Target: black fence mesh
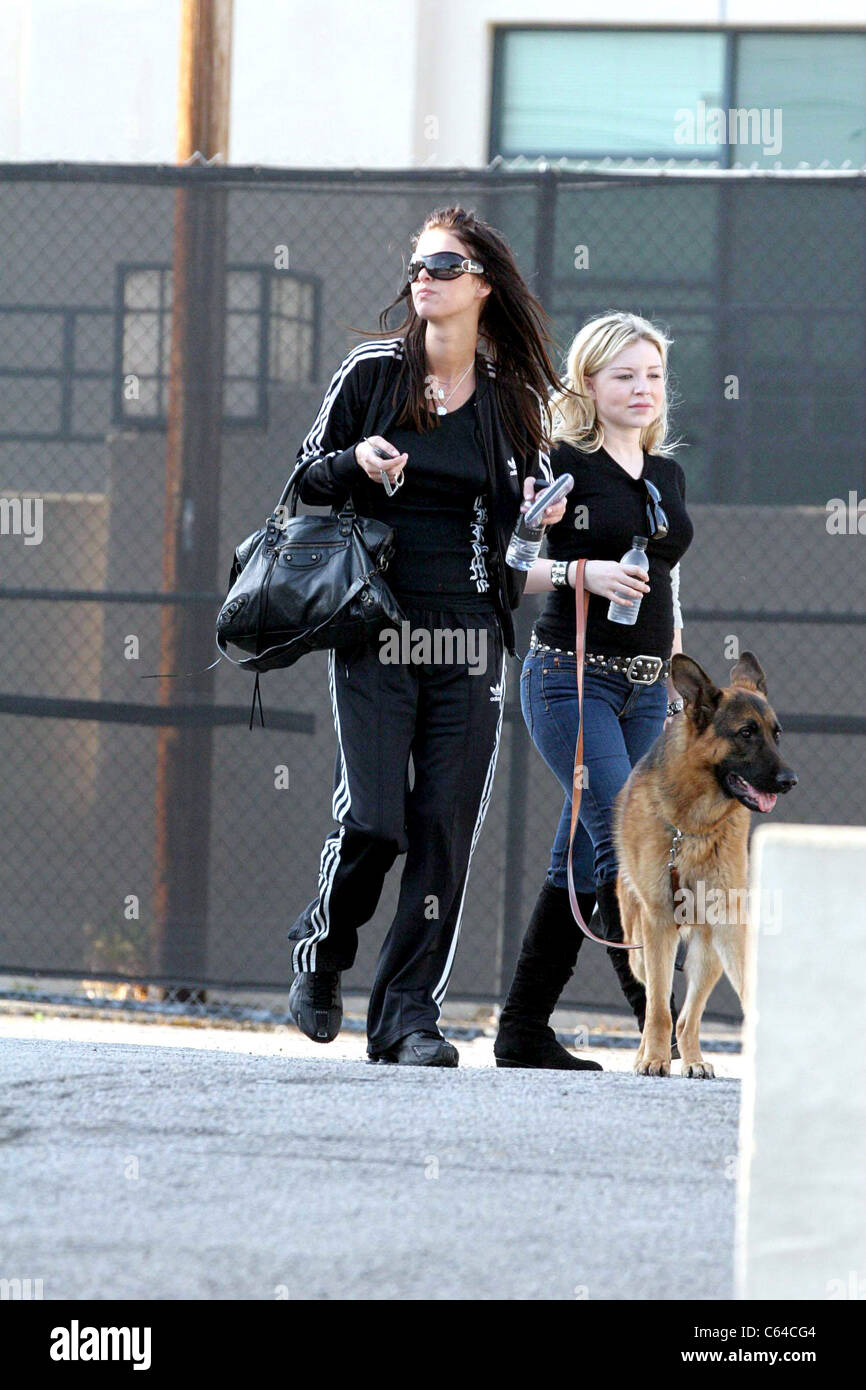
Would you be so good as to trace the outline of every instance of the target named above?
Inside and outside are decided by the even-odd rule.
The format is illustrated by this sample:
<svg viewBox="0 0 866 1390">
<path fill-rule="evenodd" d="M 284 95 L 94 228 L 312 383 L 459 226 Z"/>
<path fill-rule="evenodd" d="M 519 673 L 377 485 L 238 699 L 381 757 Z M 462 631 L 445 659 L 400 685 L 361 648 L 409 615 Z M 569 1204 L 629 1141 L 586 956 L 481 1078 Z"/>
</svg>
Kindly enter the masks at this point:
<svg viewBox="0 0 866 1390">
<path fill-rule="evenodd" d="M 335 745 L 323 655 L 263 678 L 266 728 L 246 728 L 251 679 L 225 664 L 191 681 L 141 680 L 164 669 L 167 614 L 171 616 L 173 670 L 190 671 L 213 660 L 213 618 L 223 598 L 232 550 L 271 510 L 338 362 L 396 293 L 411 235 L 431 208 L 460 200 L 502 230 L 553 319 L 560 350 L 591 313 L 628 307 L 663 323 L 675 339 L 672 366 L 695 540 L 681 567 L 686 650 L 721 678 L 732 638 L 759 653 L 801 783 L 774 818 L 847 824 L 864 821 L 862 686 L 866 677 L 862 571 L 866 410 L 866 183 L 861 176 L 602 176 L 543 171 L 385 173 L 3 166 L 0 170 L 0 554 L 5 626 L 0 656 L 0 818 L 2 822 L 0 971 L 152 981 L 178 986 L 286 987 L 290 970 L 285 930 L 314 892 L 321 843 L 330 826 Z M 525 734 L 518 701 L 519 663 L 512 662 L 496 787 L 472 867 L 450 997 L 501 998 L 547 859 L 562 796 Z M 179 301 L 190 315 L 185 406 L 199 423 L 177 475 L 170 466 L 169 375 L 179 238 L 186 251 Z M 564 999 L 617 1010 L 624 1005 L 605 953 L 588 947 Z M 364 989 L 396 901 L 399 859 L 346 984 Z M 518 612 L 521 655 L 541 599 L 529 598 Z M 718 989 L 712 1011 L 736 1014 L 731 991 Z M 212 369 L 222 359 L 222 414 Z"/>
</svg>

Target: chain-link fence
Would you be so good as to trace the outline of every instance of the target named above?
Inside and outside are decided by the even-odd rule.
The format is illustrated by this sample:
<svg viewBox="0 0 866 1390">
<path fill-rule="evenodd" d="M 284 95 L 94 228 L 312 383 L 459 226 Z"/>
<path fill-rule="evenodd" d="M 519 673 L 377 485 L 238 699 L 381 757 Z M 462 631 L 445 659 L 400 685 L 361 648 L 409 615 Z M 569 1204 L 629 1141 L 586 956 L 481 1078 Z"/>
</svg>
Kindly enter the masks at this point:
<svg viewBox="0 0 866 1390">
<path fill-rule="evenodd" d="M 0 268 L 0 580 L 5 616 L 0 697 L 2 855 L 0 971 L 274 989 L 289 983 L 287 928 L 314 893 L 321 843 L 330 826 L 335 745 L 323 655 L 262 677 L 266 728 L 246 728 L 252 680 L 225 663 L 191 680 L 141 680 L 142 675 L 207 666 L 234 545 L 261 524 L 279 493 L 334 368 L 398 290 L 411 235 L 431 208 L 461 201 L 506 233 L 526 277 L 553 317 L 559 350 L 591 313 L 627 307 L 662 322 L 675 339 L 672 368 L 695 539 L 681 567 L 686 650 L 721 679 L 731 638 L 759 653 L 800 784 L 774 818 L 849 824 L 864 821 L 864 629 L 862 568 L 866 415 L 866 182 L 861 175 L 605 175 L 542 171 L 376 173 L 17 165 L 0 168 L 4 254 Z M 449 997 L 501 998 L 547 861 L 562 795 L 525 733 L 518 701 L 519 664 L 512 662 L 496 785 L 471 874 Z M 565 1000 L 619 1009 L 624 1004 L 604 952 L 588 946 Z M 364 989 L 397 898 L 398 860 L 347 984 Z M 529 598 L 518 611 L 521 655 L 541 599 Z M 732 996 L 717 990 L 715 1013 L 737 1012 Z"/>
</svg>

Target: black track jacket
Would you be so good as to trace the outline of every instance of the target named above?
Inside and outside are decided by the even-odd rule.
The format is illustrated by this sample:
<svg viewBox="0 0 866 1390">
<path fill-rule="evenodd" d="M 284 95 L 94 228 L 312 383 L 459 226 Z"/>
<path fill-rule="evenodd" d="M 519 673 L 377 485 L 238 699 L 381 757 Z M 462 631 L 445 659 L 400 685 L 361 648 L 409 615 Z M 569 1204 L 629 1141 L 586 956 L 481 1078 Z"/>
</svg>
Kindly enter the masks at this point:
<svg viewBox="0 0 866 1390">
<path fill-rule="evenodd" d="M 407 390 L 402 384 L 394 410 L 389 401 L 405 360 L 403 337 L 364 341 L 349 353 L 333 376 L 312 428 L 300 446 L 292 475 L 303 503 L 341 507 L 356 481 L 368 481 L 354 458 L 355 444 L 374 434 L 388 439 L 388 431 L 401 411 Z M 507 652 L 515 656 L 515 638 L 511 610 L 518 606 L 526 583 L 526 573 L 506 565 L 504 554 L 520 512 L 524 479 L 529 475 L 553 481 L 549 456 L 543 449 L 516 457 L 502 426 L 496 390 L 496 369 L 493 360 L 479 351 L 476 363 L 476 429 L 486 462 L 488 476 L 489 514 L 493 541 L 488 568 L 496 586 L 495 596 Z M 364 514 L 357 497 L 352 497 L 359 514 Z"/>
</svg>

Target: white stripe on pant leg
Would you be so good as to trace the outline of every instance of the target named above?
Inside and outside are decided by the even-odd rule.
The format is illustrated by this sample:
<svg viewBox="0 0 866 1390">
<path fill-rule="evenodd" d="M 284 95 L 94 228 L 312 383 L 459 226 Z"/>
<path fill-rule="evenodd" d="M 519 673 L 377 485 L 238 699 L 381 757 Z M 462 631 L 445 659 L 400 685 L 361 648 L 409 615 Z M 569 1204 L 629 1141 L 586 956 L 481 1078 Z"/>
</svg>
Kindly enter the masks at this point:
<svg viewBox="0 0 866 1390">
<path fill-rule="evenodd" d="M 301 944 L 299 959 L 304 962 L 301 968 L 310 971 L 315 970 L 316 956 L 316 943 L 328 935 L 330 924 L 330 894 L 335 874 L 340 861 L 340 853 L 344 832 L 342 825 L 328 836 L 321 856 L 319 882 L 319 902 L 311 915 L 313 931 Z M 340 762 L 340 777 L 332 798 L 332 812 L 334 819 L 340 821 L 351 804 L 347 767 L 342 743 L 341 726 L 336 696 L 335 673 L 335 653 L 330 649 L 328 659 L 328 682 Z"/>
<path fill-rule="evenodd" d="M 314 934 L 303 943 L 307 948 L 305 955 L 308 962 L 305 968 L 311 971 L 316 970 L 316 951 L 318 942 L 329 934 L 330 924 L 330 898 L 334 878 L 340 859 L 340 850 L 344 835 L 344 829 L 342 825 L 336 835 L 331 837 L 331 846 L 332 852 L 326 876 L 326 886 L 324 894 L 320 896 L 321 913 L 318 906 L 313 913 L 311 918 L 315 928 Z"/>
<path fill-rule="evenodd" d="M 320 906 L 330 895 L 331 881 L 336 863 L 339 859 L 339 846 L 343 833 L 342 825 L 338 830 L 330 833 L 326 838 L 320 858 L 320 867 L 317 884 L 319 901 L 311 914 L 312 933 L 296 945 L 293 953 L 295 971 L 310 970 L 315 967 L 309 963 L 310 949 L 314 941 L 327 932 L 327 923 L 319 911 Z"/>
<path fill-rule="evenodd" d="M 329 835 L 325 842 L 320 860 L 319 889 L 319 902 L 311 915 L 314 931 L 298 945 L 295 952 L 298 970 L 313 971 L 316 967 L 316 943 L 328 935 L 330 924 L 330 896 L 334 879 L 340 860 L 340 851 L 344 836 L 344 826 L 340 825 L 339 829 Z M 330 649 L 328 659 L 328 681 L 340 762 L 340 777 L 332 799 L 332 815 L 340 821 L 351 805 L 351 799 L 347 766 L 343 747 L 335 681 L 335 653 Z"/>
<path fill-rule="evenodd" d="M 340 721 L 336 695 L 335 672 L 335 654 L 332 648 L 329 652 L 328 667 L 330 696 L 341 767 L 341 775 L 332 799 L 332 816 L 339 822 L 351 803 L 347 768 L 342 741 Z"/>
<path fill-rule="evenodd" d="M 433 990 L 432 997 L 437 1006 L 437 1011 L 441 1014 L 441 1007 L 452 970 L 468 882 L 472 856 L 477 843 L 490 800 L 499 746 L 504 713 L 507 657 L 507 653 L 503 652 L 500 686 L 501 691 L 499 712 L 493 749 L 484 785 L 471 841 L 464 885 L 448 955 L 441 978 Z"/>
</svg>

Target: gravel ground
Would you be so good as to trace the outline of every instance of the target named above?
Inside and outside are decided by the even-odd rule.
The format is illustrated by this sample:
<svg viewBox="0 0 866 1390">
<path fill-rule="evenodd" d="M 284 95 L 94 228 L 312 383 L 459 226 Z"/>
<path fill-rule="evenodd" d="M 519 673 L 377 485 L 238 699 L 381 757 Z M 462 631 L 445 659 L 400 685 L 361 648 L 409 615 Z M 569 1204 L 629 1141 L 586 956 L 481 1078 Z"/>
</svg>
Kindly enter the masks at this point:
<svg viewBox="0 0 866 1390">
<path fill-rule="evenodd" d="M 488 1037 L 460 1044 L 461 1068 L 449 1071 L 369 1066 L 362 1061 L 364 1038 L 345 1034 L 326 1049 L 287 1028 L 264 1032 L 15 1015 L 0 1018 L 0 1277 L 42 1279 L 45 1298 L 202 1299 L 665 1299 L 731 1297 L 739 1056 L 717 1054 L 715 1082 L 634 1077 L 631 1050 L 597 1049 L 604 1074 L 496 1070 Z"/>
</svg>

